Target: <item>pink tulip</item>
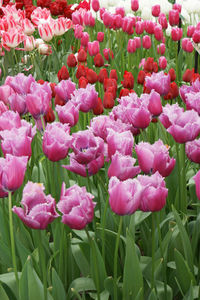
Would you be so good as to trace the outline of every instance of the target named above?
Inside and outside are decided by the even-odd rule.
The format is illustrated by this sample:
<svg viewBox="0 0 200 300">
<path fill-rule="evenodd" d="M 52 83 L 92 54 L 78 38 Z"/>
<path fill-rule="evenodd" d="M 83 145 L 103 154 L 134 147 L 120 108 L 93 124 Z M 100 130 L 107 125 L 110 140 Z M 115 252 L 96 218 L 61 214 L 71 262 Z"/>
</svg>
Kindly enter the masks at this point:
<svg viewBox="0 0 200 300">
<path fill-rule="evenodd" d="M 44 193 L 44 188 L 43 184 L 39 183 L 34 183 L 29 181 L 25 186 L 23 191 L 23 195 L 21 203 L 23 206 L 23 208 L 14 206 L 12 210 L 23 221 L 25 225 L 33 229 L 45 229 L 55 218 L 60 217 L 56 211 L 56 203 L 54 199 L 50 195 L 46 196 Z"/>
<path fill-rule="evenodd" d="M 35 28 L 31 21 L 27 18 L 26 18 L 22 20 L 22 27 L 24 34 L 28 35 L 32 35 L 35 30 Z"/>
<path fill-rule="evenodd" d="M 10 95 L 14 93 L 14 91 L 11 86 L 7 84 L 2 84 L 4 85 L 0 86 L 0 97 L 1 101 L 3 101 L 5 105 L 9 104 L 9 101 L 8 100 Z"/>
<path fill-rule="evenodd" d="M 180 107 L 176 102 L 176 104 L 170 105 L 171 104 L 166 104 L 163 108 L 163 112 L 160 116 L 159 118 L 164 127 L 167 129 L 171 126 L 174 121 L 181 116 L 184 111 L 184 108 Z"/>
<path fill-rule="evenodd" d="M 67 123 L 72 127 L 76 125 L 78 123 L 79 117 L 79 111 L 78 107 L 71 101 L 68 101 L 64 106 L 56 105 L 55 111 L 56 110 L 58 114 L 59 121 L 64 124 Z"/>
<path fill-rule="evenodd" d="M 159 211 L 165 206 L 168 193 L 168 189 L 166 188 L 164 178 L 157 172 L 151 176 L 140 175 L 137 177 L 139 182 L 142 186 L 142 190 L 140 206 L 139 209 L 145 212 L 149 211 L 153 212 L 155 211 Z"/>
<path fill-rule="evenodd" d="M 31 87 L 31 91 L 26 97 L 26 102 L 27 108 L 28 110 L 35 119 L 37 119 L 44 115 L 48 112 L 51 99 L 51 90 L 49 86 L 44 84 L 45 85 L 41 85 L 37 83 L 32 83 Z"/>
<path fill-rule="evenodd" d="M 76 26 L 75 24 L 74 35 L 76 39 L 81 39 L 83 33 L 83 29 L 84 29 L 82 25 L 77 24 Z"/>
<path fill-rule="evenodd" d="M 152 14 L 154 17 L 158 17 L 160 13 L 160 5 L 155 5 L 153 6 L 152 7 Z"/>
<path fill-rule="evenodd" d="M 76 174 L 80 175 L 84 177 L 91 176 L 95 174 L 99 171 L 99 169 L 103 167 L 104 163 L 104 155 L 103 153 L 97 158 L 93 160 L 87 164 L 82 164 L 78 163 L 76 159 L 75 160 L 75 155 L 76 154 L 72 153 L 70 155 L 70 165 L 65 165 L 61 166 L 63 167 L 69 171 L 70 171 Z"/>
<path fill-rule="evenodd" d="M 19 157 L 11 155 L 12 154 L 6 154 L 6 158 L 0 158 L 0 184 L 5 191 L 14 191 L 18 189 L 22 184 L 24 180 L 24 177 L 26 169 L 28 157 L 24 156 Z"/>
<path fill-rule="evenodd" d="M 165 51 L 166 48 L 164 43 L 161 43 L 161 44 L 157 46 L 157 53 L 161 55 L 164 55 Z"/>
<path fill-rule="evenodd" d="M 154 173 L 158 171 L 163 177 L 168 177 L 174 168 L 176 161 L 174 158 L 170 158 L 169 153 L 169 148 L 166 147 L 160 139 L 153 144 L 152 145 L 146 142 L 141 142 L 137 145 L 136 145 L 135 149 L 138 159 L 139 165 L 141 169 L 144 173 L 149 174 Z"/>
<path fill-rule="evenodd" d="M 162 41 L 163 37 L 163 35 L 162 26 L 158 24 L 154 27 L 154 35 L 156 40 L 158 41 Z"/>
<path fill-rule="evenodd" d="M 25 38 L 24 34 L 20 33 L 18 30 L 13 28 L 6 32 L 7 31 L 3 31 L 1 35 L 1 40 L 3 47 L 12 48 L 16 48 L 22 41 L 23 43 L 24 38 Z"/>
<path fill-rule="evenodd" d="M 26 36 L 26 37 L 23 42 L 24 44 L 24 50 L 27 51 L 32 51 L 35 47 L 35 41 L 33 36 Z"/>
<path fill-rule="evenodd" d="M 193 162 L 200 164 L 200 139 L 196 139 L 192 141 L 186 143 L 185 148 L 186 154 L 189 159 Z"/>
<path fill-rule="evenodd" d="M 136 49 L 141 48 L 141 38 L 139 37 L 135 37 L 134 39 L 136 43 Z"/>
<path fill-rule="evenodd" d="M 163 95 L 167 95 L 170 89 L 170 75 L 165 75 L 163 71 L 160 72 L 151 74 L 151 77 L 146 76 L 145 80 L 146 82 L 146 87 L 150 90 L 154 89 L 157 92 L 162 96 Z"/>
<path fill-rule="evenodd" d="M 9 110 L 1 114 L 0 119 L 0 130 L 9 130 L 13 128 L 17 128 L 21 127 L 21 120 L 19 114 Z"/>
<path fill-rule="evenodd" d="M 137 160 L 130 156 L 126 156 L 121 154 L 117 151 L 112 157 L 111 159 L 111 163 L 108 170 L 108 177 L 110 178 L 114 176 L 115 176 L 120 180 L 122 181 L 134 177 L 141 172 L 140 167 L 136 166 L 135 168 L 134 165 L 136 161 Z"/>
<path fill-rule="evenodd" d="M 144 23 L 145 27 L 145 31 L 149 34 L 152 34 L 150 35 L 154 34 L 154 29 L 155 25 L 153 21 L 149 20 L 145 20 Z"/>
<path fill-rule="evenodd" d="M 92 222 L 94 215 L 94 209 L 96 204 L 92 201 L 94 197 L 92 194 L 88 193 L 85 187 L 79 187 L 78 185 L 74 185 L 66 190 L 64 182 L 62 186 L 60 200 L 57 205 L 58 210 L 63 214 L 62 217 L 62 222 L 71 228 L 74 229 L 80 230 L 84 228 L 88 223 Z"/>
<path fill-rule="evenodd" d="M 45 8 L 38 7 L 34 9 L 31 15 L 31 20 L 35 26 L 37 26 L 42 23 L 45 23 L 51 20 L 50 11 L 49 9 Z"/>
<path fill-rule="evenodd" d="M 52 28 L 52 24 L 48 23 L 43 23 L 45 24 L 40 24 L 38 27 L 38 31 L 40 36 L 44 41 L 49 42 L 51 39 L 52 41 L 52 39 L 54 35 Z"/>
<path fill-rule="evenodd" d="M 129 17 L 124 17 L 123 20 L 122 26 L 122 30 L 130 35 L 132 35 L 134 31 L 133 26 L 133 19 Z"/>
<path fill-rule="evenodd" d="M 193 110 L 189 110 L 189 111 L 182 112 L 181 114 L 177 116 L 177 118 L 173 120 L 167 130 L 173 137 L 176 142 L 179 143 L 183 143 L 194 140 L 199 134 L 200 132 L 200 118 L 197 112 Z M 164 110 L 163 113 L 164 115 Z"/>
<path fill-rule="evenodd" d="M 117 121 L 114 120 L 110 117 L 106 115 L 103 115 L 96 117 L 91 120 L 90 128 L 91 128 L 94 134 L 95 135 L 101 137 L 105 142 L 108 134 L 108 129 L 111 128 L 116 132 L 120 132 L 127 131 L 129 130 L 131 126 L 127 124 L 123 123 L 118 119 Z"/>
<path fill-rule="evenodd" d="M 99 0 L 92 0 L 92 8 L 96 13 L 98 11 L 100 7 Z"/>
<path fill-rule="evenodd" d="M 169 11 L 169 23 L 171 26 L 178 25 L 179 23 L 179 11 L 174 9 L 173 9 Z"/>
<path fill-rule="evenodd" d="M 123 19 L 125 15 L 125 11 L 124 7 L 116 7 L 115 11 L 116 15 L 121 15 L 121 16 Z"/>
<path fill-rule="evenodd" d="M 145 23 L 141 21 L 137 21 L 135 26 L 135 30 L 136 34 L 141 35 L 144 31 L 145 27 Z"/>
<path fill-rule="evenodd" d="M 48 159 L 55 162 L 63 159 L 67 156 L 69 148 L 71 147 L 72 142 L 72 138 L 70 135 L 70 129 L 68 124 L 62 124 L 58 122 L 55 122 L 51 124 L 47 124 L 43 137 L 43 141 L 42 145 L 44 154 L 46 155 Z"/>
<path fill-rule="evenodd" d="M 167 58 L 166 60 L 165 56 L 161 56 L 159 59 L 159 67 L 162 69 L 166 69 L 167 65 Z"/>
<path fill-rule="evenodd" d="M 162 112 L 162 104 L 160 96 L 161 95 L 153 90 L 151 90 L 151 92 L 149 96 L 149 100 L 148 109 L 153 116 L 159 116 Z"/>
<path fill-rule="evenodd" d="M 83 25 L 83 17 L 80 11 L 78 10 L 77 10 L 73 12 L 72 15 L 72 21 L 74 25 Z"/>
<path fill-rule="evenodd" d="M 144 49 L 150 49 L 151 47 L 151 39 L 148 35 L 144 35 L 146 36 L 143 36 L 142 43 Z"/>
<path fill-rule="evenodd" d="M 195 26 L 191 25 L 187 27 L 187 37 L 191 38 L 195 30 Z"/>
<path fill-rule="evenodd" d="M 173 27 L 171 31 L 171 36 L 173 41 L 179 41 L 182 37 L 183 33 L 183 29 L 182 28 L 174 27 Z"/>
<path fill-rule="evenodd" d="M 83 22 L 85 26 L 89 26 L 94 27 L 95 25 L 95 21 L 94 17 L 93 17 L 91 12 L 90 11 L 86 11 L 83 16 Z"/>
<path fill-rule="evenodd" d="M 12 77 L 12 76 L 7 77 L 5 82 L 15 91 L 13 92 L 23 95 L 25 95 L 31 92 L 30 91 L 31 84 L 36 82 L 34 78 L 31 74 L 27 76 L 22 73 L 18 73 L 17 75 Z"/>
<path fill-rule="evenodd" d="M 164 13 L 160 13 L 159 17 L 158 18 L 158 22 L 162 27 L 163 29 L 167 29 L 168 27 L 168 22 L 165 14 Z"/>
<path fill-rule="evenodd" d="M 183 38 L 182 41 L 182 49 L 187 52 L 191 52 L 195 49 L 194 48 L 192 44 L 192 43 L 189 38 Z"/>
<path fill-rule="evenodd" d="M 93 41 L 95 42 L 88 42 L 88 52 L 90 56 L 94 56 L 98 54 L 100 50 L 100 46 L 98 41 Z"/>
<path fill-rule="evenodd" d="M 94 160 L 100 156 L 104 151 L 104 140 L 99 137 L 95 137 L 91 130 L 83 130 L 85 131 L 80 131 L 72 134 L 73 137 L 72 148 L 74 152 L 75 156 L 74 158 L 76 159 L 78 163 L 83 164 L 87 164 L 93 160 Z"/>
<path fill-rule="evenodd" d="M 124 155 L 128 155 L 132 156 L 133 147 L 134 139 L 132 134 L 130 131 L 126 131 L 119 133 L 120 132 L 115 132 L 113 129 L 109 128 L 108 131 L 107 139 L 108 149 L 108 156 L 111 160 L 112 155 L 116 153 L 116 151 L 118 151 L 122 154 Z"/>
<path fill-rule="evenodd" d="M 111 208 L 113 212 L 119 215 L 128 215 L 132 214 L 139 208 L 140 204 L 142 191 L 142 187 L 140 183 L 139 183 L 137 179 L 129 179 L 121 182 L 117 177 L 112 177 L 109 181 L 109 186 L 108 190 L 109 194 L 109 201 Z"/>
<path fill-rule="evenodd" d="M 139 8 L 139 1 L 137 0 L 131 0 L 131 8 L 135 13 Z"/>
<path fill-rule="evenodd" d="M 173 6 L 173 10 L 177 10 L 180 14 L 182 9 L 182 8 L 181 4 L 178 3 L 174 3 Z"/>
<path fill-rule="evenodd" d="M 198 199 L 200 200 L 200 172 L 199 170 L 193 178 L 195 182 L 196 194 Z"/>
<path fill-rule="evenodd" d="M 136 50 L 136 43 L 134 39 L 130 39 L 129 38 L 128 43 L 127 49 L 128 53 L 134 53 Z"/>
<path fill-rule="evenodd" d="M 4 112 L 9 110 L 8 106 L 5 105 L 3 101 L 0 101 L 0 117 Z"/>
<path fill-rule="evenodd" d="M 14 156 L 27 156 L 30 158 L 32 153 L 31 146 L 32 139 L 28 134 L 27 130 L 28 131 L 26 127 L 22 127 L 18 128 L 13 128 L 9 130 L 0 131 L 0 135 L 2 139 L 1 146 L 4 156 L 6 156 L 6 154 L 11 154 Z"/>
<path fill-rule="evenodd" d="M 98 103 L 98 94 L 95 89 L 95 88 L 93 85 L 87 84 L 86 88 L 79 88 L 79 89 L 74 91 L 73 95 L 71 97 L 71 101 L 77 106 L 79 106 L 79 110 L 83 112 L 87 112 L 96 107 Z"/>
<path fill-rule="evenodd" d="M 189 110 L 194 109 L 200 116 L 200 107 L 199 102 L 200 92 L 195 92 L 197 93 L 187 93 L 186 96 L 185 101 L 187 110 Z"/>
<path fill-rule="evenodd" d="M 57 96 L 65 102 L 67 103 L 71 98 L 76 89 L 76 84 L 69 79 L 67 80 L 61 80 L 55 87 L 55 92 Z"/>
<path fill-rule="evenodd" d="M 102 42 L 103 42 L 104 38 L 104 32 L 98 32 L 97 35 L 97 41 Z"/>
<path fill-rule="evenodd" d="M 83 32 L 81 39 L 81 44 L 83 47 L 87 47 L 89 40 L 89 34 L 87 32 Z"/>
</svg>

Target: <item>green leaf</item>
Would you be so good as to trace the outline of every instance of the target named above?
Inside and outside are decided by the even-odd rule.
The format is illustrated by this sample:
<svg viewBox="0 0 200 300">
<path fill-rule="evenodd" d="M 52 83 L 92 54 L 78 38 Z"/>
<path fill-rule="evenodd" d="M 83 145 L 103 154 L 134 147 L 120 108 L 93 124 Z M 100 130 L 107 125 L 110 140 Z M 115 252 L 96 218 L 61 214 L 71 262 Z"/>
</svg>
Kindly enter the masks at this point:
<svg viewBox="0 0 200 300">
<path fill-rule="evenodd" d="M 60 300 L 64 300 L 66 299 L 66 295 L 64 287 L 62 282 L 55 269 L 53 267 L 52 272 L 52 285 L 53 289 L 52 291 L 53 297 L 55 300 L 59 299 Z"/>
<path fill-rule="evenodd" d="M 156 294 L 155 287 L 151 292 L 148 298 L 148 300 L 158 300 L 158 298 Z"/>
<path fill-rule="evenodd" d="M 141 289 L 143 290 L 143 279 L 139 261 L 136 251 L 135 244 L 133 238 L 127 229 L 126 242 L 126 252 L 125 261 L 123 281 L 123 299 L 130 300 L 135 300 L 136 297 Z M 138 299 L 143 299 L 143 293 L 141 293 L 141 297 Z"/>
<path fill-rule="evenodd" d="M 9 300 L 9 299 L 5 291 L 2 286 L 2 284 L 0 284 L 0 299 L 3 300 Z"/>
<path fill-rule="evenodd" d="M 72 253 L 77 265 L 79 268 L 84 277 L 88 276 L 90 271 L 90 267 L 88 262 L 79 245 L 71 245 Z"/>
<path fill-rule="evenodd" d="M 18 297 L 17 291 L 17 287 L 16 280 L 14 272 L 12 272 L 10 273 L 1 274 L 0 277 L 0 281 L 4 289 L 5 291 L 6 289 L 7 294 L 12 294 L 14 295 L 13 300 L 17 299 Z M 21 275 L 21 274 L 19 271 L 18 274 L 19 278 Z"/>
<path fill-rule="evenodd" d="M 177 212 L 173 206 L 173 213 L 176 220 L 177 224 L 180 234 L 182 242 L 182 244 L 184 251 L 185 258 L 192 273 L 194 274 L 193 256 L 192 248 L 191 247 L 191 243 L 187 233 Z"/>
<path fill-rule="evenodd" d="M 91 245 L 90 262 L 91 274 L 96 286 L 97 290 L 103 291 L 104 289 L 104 281 L 107 276 L 104 262 L 102 256 L 96 243 L 94 239 L 91 239 Z"/>
<path fill-rule="evenodd" d="M 187 263 L 184 259 L 181 253 L 176 249 L 175 249 L 174 253 L 176 268 L 176 276 L 182 290 L 184 294 L 189 290 L 191 284 L 194 283 L 195 283 L 195 279 L 189 268 Z"/>
<path fill-rule="evenodd" d="M 22 275 L 20 279 L 19 286 L 20 300 L 34 300 L 38 299 L 39 300 L 43 300 L 44 298 L 44 291 L 42 282 L 33 268 L 30 257 L 28 257 L 27 261 L 22 271 Z M 47 291 L 47 299 L 49 300 L 53 300 L 52 296 Z"/>
<path fill-rule="evenodd" d="M 71 284 L 68 290 L 67 298 L 65 299 L 71 299 L 73 295 L 72 290 L 73 289 L 77 291 L 77 292 L 96 291 L 95 285 L 93 279 L 84 277 L 80 277 L 82 278 L 76 278 Z"/>
</svg>

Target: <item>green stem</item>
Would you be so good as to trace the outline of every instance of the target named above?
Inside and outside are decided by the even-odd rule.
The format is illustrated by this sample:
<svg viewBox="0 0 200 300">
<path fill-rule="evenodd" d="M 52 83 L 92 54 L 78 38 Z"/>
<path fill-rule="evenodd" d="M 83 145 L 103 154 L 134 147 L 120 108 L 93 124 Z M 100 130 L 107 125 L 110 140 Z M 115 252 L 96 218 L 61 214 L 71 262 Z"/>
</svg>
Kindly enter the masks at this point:
<svg viewBox="0 0 200 300">
<path fill-rule="evenodd" d="M 108 208 L 109 200 L 109 196 L 107 196 L 107 197 L 104 210 L 102 224 L 102 256 L 104 262 L 105 260 L 105 233 L 106 217 L 106 213 Z"/>
<path fill-rule="evenodd" d="M 100 288 L 99 275 L 97 265 L 97 259 L 95 253 L 94 245 L 94 241 L 91 238 L 88 231 L 87 227 L 85 227 L 85 231 L 87 235 L 88 240 L 90 245 L 90 248 L 92 252 L 92 261 L 94 261 L 94 268 L 96 280 L 97 297 L 98 300 L 100 300 Z"/>
<path fill-rule="evenodd" d="M 41 230 L 39 230 L 38 233 L 38 247 L 39 257 L 40 265 L 43 281 L 43 288 L 44 296 L 44 300 L 47 300 L 47 279 L 46 262 L 44 248 L 42 243 L 43 239 L 41 232 Z"/>
<path fill-rule="evenodd" d="M 17 284 L 18 285 L 19 285 L 19 281 L 17 269 L 16 258 L 15 247 L 14 236 L 13 227 L 12 210 L 12 200 L 11 196 L 12 196 L 11 192 L 9 191 L 8 195 L 9 205 L 9 220 L 10 234 L 11 250 L 12 255 L 12 259 L 14 271 L 15 276 Z"/>
<path fill-rule="evenodd" d="M 41 119 L 43 130 L 44 132 L 45 130 L 45 125 L 43 115 L 41 115 Z"/>
<path fill-rule="evenodd" d="M 160 248 L 161 254 L 163 261 L 163 271 L 164 285 L 164 289 L 165 295 L 164 299 L 167 300 L 167 284 L 166 269 L 166 262 L 164 257 L 164 253 L 162 243 L 162 237 L 160 227 L 159 217 L 157 213 L 156 215 L 156 219 L 157 225 L 156 223 L 158 230 L 158 235 Z"/>
<path fill-rule="evenodd" d="M 118 299 L 117 290 L 117 270 L 118 254 L 119 245 L 121 230 L 122 228 L 123 218 L 121 215 L 120 218 L 118 230 L 116 242 L 115 246 L 114 259 L 114 284 L 115 282 L 114 291 L 114 300 L 117 300 Z"/>
<path fill-rule="evenodd" d="M 154 213 L 152 213 L 152 272 L 151 281 L 152 279 L 151 284 L 151 289 L 153 290 L 155 286 L 155 278 L 154 274 L 155 270 L 155 226 Z"/>
<path fill-rule="evenodd" d="M 187 209 L 187 193 L 186 178 L 185 161 L 185 144 L 181 144 L 180 154 L 180 158 L 179 162 L 181 163 L 181 175 L 180 173 L 181 180 L 181 184 L 180 189 L 181 193 L 181 211 L 185 213 L 186 213 Z"/>
</svg>

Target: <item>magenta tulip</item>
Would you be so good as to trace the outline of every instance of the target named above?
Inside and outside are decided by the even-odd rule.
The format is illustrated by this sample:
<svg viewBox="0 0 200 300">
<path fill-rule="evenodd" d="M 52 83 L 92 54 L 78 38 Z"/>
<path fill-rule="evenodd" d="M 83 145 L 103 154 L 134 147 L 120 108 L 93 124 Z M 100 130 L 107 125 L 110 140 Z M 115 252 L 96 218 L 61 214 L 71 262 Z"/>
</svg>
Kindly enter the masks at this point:
<svg viewBox="0 0 200 300">
<path fill-rule="evenodd" d="M 0 184 L 5 191 L 14 191 L 19 188 L 22 184 L 24 180 L 24 177 L 26 169 L 28 158 L 27 156 L 22 156 L 20 157 L 14 156 L 10 154 L 6 154 L 6 158 L 0 158 Z"/>
<path fill-rule="evenodd" d="M 154 173 L 158 171 L 163 177 L 169 176 L 172 171 L 174 168 L 176 161 L 174 158 L 170 158 L 169 153 L 169 148 L 166 147 L 160 139 L 153 144 L 152 145 L 146 142 L 141 142 L 137 145 L 136 145 L 135 149 L 138 159 L 139 165 L 141 169 L 144 173 L 149 174 Z"/>
<path fill-rule="evenodd" d="M 33 229 L 45 229 L 55 218 L 59 217 L 58 213 L 57 213 L 55 208 L 56 204 L 55 200 L 50 195 L 46 196 L 44 193 L 44 188 L 43 184 L 39 183 L 34 183 L 29 181 L 25 186 L 23 191 L 23 195 L 21 203 L 24 207 L 22 208 L 14 206 L 12 210 L 24 223 L 24 224 Z"/>
<path fill-rule="evenodd" d="M 142 185 L 142 189 L 141 200 L 139 209 L 145 212 L 152 211 L 150 212 L 159 211 L 165 206 L 168 193 L 168 189 L 166 188 L 164 179 L 157 171 L 156 173 L 150 176 L 143 175 L 139 175 L 137 178 L 141 185 Z"/>
<path fill-rule="evenodd" d="M 109 181 L 109 186 L 108 190 L 109 194 L 109 201 L 111 208 L 113 212 L 119 215 L 128 215 L 132 214 L 139 208 L 141 200 L 142 187 L 140 183 L 139 183 L 137 179 L 129 179 L 124 181 L 120 181 L 116 177 L 112 177 Z"/>
<path fill-rule="evenodd" d="M 62 217 L 62 222 L 68 226 L 72 229 L 82 230 L 88 223 L 92 222 L 94 215 L 94 209 L 96 204 L 92 201 L 94 197 L 91 193 L 88 193 L 85 187 L 79 187 L 78 185 L 74 185 L 66 190 L 65 185 L 64 182 L 62 186 L 60 200 L 57 205 L 58 210 L 63 214 Z"/>
<path fill-rule="evenodd" d="M 110 178 L 114 176 L 115 176 L 120 180 L 127 180 L 128 178 L 132 178 L 139 174 L 141 170 L 140 167 L 134 165 L 136 161 L 137 160 L 130 156 L 129 155 L 127 156 L 121 154 L 117 151 L 112 157 L 110 167 L 109 165 L 108 173 L 108 177 Z"/>
<path fill-rule="evenodd" d="M 65 158 L 67 156 L 69 148 L 71 147 L 72 142 L 72 138 L 70 135 L 70 129 L 68 124 L 63 124 L 56 122 L 55 122 L 51 124 L 47 124 L 43 137 L 43 143 L 42 145 L 44 154 L 48 157 L 48 159 L 55 162 Z"/>
</svg>

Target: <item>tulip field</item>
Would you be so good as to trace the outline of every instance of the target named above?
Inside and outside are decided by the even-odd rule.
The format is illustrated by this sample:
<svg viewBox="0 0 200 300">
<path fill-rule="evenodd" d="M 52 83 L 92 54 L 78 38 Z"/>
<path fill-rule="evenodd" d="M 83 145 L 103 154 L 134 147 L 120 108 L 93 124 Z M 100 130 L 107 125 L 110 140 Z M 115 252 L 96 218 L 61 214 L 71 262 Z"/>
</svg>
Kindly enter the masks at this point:
<svg viewBox="0 0 200 300">
<path fill-rule="evenodd" d="M 200 299 L 200 57 L 200 1 L 134 0 L 0 0 L 0 203 L 0 300 L 187 300 Z"/>
</svg>

